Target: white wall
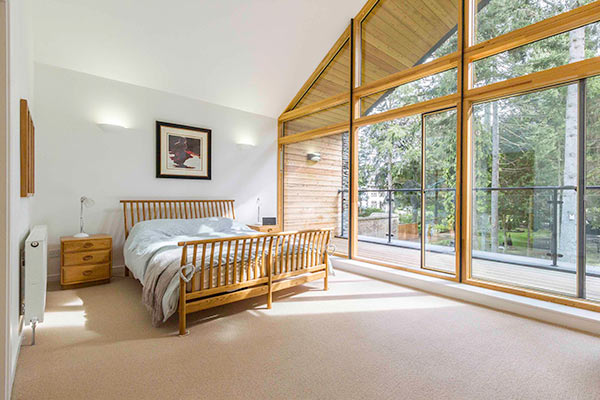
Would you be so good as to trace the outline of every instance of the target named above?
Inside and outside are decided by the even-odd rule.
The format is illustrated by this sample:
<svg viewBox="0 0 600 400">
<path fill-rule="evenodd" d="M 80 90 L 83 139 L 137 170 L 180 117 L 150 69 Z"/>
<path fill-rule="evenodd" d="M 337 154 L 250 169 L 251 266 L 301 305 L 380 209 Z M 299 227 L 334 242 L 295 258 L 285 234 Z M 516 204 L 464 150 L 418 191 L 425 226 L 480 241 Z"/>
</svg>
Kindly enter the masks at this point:
<svg viewBox="0 0 600 400">
<path fill-rule="evenodd" d="M 114 237 L 114 266 L 122 265 L 123 221 L 119 199 L 171 198 L 234 199 L 238 220 L 252 223 L 256 218 L 256 198 L 261 197 L 263 216 L 276 216 L 276 119 L 266 117 L 158 91 L 42 64 L 35 63 L 36 146 L 38 150 L 36 162 L 36 195 L 34 199 L 33 220 L 35 224 L 48 224 L 51 249 L 58 248 L 60 235 L 70 235 L 78 231 L 79 199 L 83 194 L 91 197 L 97 202 L 94 207 L 86 210 L 86 231 L 109 233 Z M 155 120 L 165 121 L 212 129 L 212 181 L 155 178 L 156 164 Z M 116 123 L 132 128 L 123 132 L 104 132 L 96 124 L 101 122 Z M 55 277 L 59 272 L 59 258 L 51 257 L 49 261 L 49 275 Z M 235 144 L 239 142 L 250 142 L 257 146 L 249 150 L 239 150 Z"/>
<path fill-rule="evenodd" d="M 29 231 L 31 218 L 32 200 L 20 198 L 20 98 L 29 100 L 32 113 L 35 121 L 35 112 L 33 104 L 33 38 L 31 25 L 29 0 L 9 0 L 8 4 L 9 68 L 9 149 L 8 153 L 9 171 L 9 185 L 8 189 L 9 207 L 9 247 L 7 275 L 8 288 L 6 302 L 8 318 L 8 346 L 7 350 L 8 366 L 8 378 L 4 395 L 9 395 L 14 377 L 14 372 L 20 344 L 19 321 L 19 268 L 20 252 L 23 242 Z"/>
</svg>

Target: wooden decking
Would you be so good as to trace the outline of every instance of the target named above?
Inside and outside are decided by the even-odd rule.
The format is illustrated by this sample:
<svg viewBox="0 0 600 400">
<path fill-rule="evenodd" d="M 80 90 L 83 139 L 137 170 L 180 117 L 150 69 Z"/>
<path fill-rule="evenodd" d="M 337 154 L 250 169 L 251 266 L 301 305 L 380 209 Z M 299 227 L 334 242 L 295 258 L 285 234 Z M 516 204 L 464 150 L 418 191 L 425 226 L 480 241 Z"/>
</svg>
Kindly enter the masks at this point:
<svg viewBox="0 0 600 400">
<path fill-rule="evenodd" d="M 538 268 L 479 259 L 473 259 L 472 268 L 472 278 L 527 288 L 536 289 L 569 296 L 576 296 L 576 275 L 572 273 L 556 270 Z M 369 259 L 410 268 L 420 269 L 420 251 L 418 250 L 359 241 L 357 250 L 357 254 L 362 258 Z M 455 259 L 453 255 L 426 252 L 426 264 L 429 268 L 454 273 Z M 591 300 L 600 301 L 600 278 L 587 276 L 586 285 L 587 298 Z M 343 253 L 338 249 L 347 249 L 347 240 L 334 237 L 334 243 L 338 252 Z"/>
</svg>

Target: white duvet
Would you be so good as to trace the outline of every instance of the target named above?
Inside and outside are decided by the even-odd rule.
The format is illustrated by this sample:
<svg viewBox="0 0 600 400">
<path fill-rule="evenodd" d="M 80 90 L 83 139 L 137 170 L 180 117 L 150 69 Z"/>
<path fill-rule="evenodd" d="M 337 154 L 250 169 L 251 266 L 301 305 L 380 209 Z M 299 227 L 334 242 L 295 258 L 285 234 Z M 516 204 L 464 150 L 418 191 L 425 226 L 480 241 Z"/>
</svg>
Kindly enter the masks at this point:
<svg viewBox="0 0 600 400">
<path fill-rule="evenodd" d="M 153 268 L 162 268 L 173 263 L 179 263 L 181 258 L 181 247 L 177 246 L 177 242 L 239 236 L 250 236 L 258 233 L 240 222 L 228 218 L 212 217 L 197 219 L 159 219 L 140 222 L 135 225 L 129 234 L 124 246 L 124 256 L 126 265 L 135 278 L 144 284 L 146 276 L 151 273 Z M 179 276 L 175 275 L 171 280 L 162 299 L 162 312 L 164 322 L 176 311 L 178 302 Z"/>
</svg>

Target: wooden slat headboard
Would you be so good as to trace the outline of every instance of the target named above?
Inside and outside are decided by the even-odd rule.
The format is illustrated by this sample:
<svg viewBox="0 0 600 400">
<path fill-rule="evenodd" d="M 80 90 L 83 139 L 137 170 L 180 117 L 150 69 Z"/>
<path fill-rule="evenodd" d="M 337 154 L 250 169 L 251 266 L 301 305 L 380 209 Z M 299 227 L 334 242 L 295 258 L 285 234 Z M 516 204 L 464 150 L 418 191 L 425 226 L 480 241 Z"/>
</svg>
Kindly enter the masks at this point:
<svg viewBox="0 0 600 400">
<path fill-rule="evenodd" d="M 132 227 L 138 222 L 155 219 L 183 219 L 213 217 L 224 217 L 235 218 L 234 205 L 233 207 L 234 200 L 121 200 L 123 207 L 124 217 L 125 237 L 127 237 Z"/>
</svg>

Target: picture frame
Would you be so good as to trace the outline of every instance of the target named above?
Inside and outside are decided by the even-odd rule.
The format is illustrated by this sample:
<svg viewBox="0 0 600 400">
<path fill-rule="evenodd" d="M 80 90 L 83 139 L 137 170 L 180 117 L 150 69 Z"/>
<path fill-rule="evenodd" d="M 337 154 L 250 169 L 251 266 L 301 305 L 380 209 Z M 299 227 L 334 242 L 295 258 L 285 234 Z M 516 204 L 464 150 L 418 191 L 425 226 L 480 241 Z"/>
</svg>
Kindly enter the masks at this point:
<svg viewBox="0 0 600 400">
<path fill-rule="evenodd" d="M 211 166 L 212 162 L 211 149 L 211 139 L 212 131 L 209 129 L 183 125 L 160 121 L 156 121 L 156 178 L 195 179 L 211 180 Z"/>
<path fill-rule="evenodd" d="M 32 197 L 35 193 L 35 129 L 27 99 L 20 99 L 20 197 Z"/>
</svg>

